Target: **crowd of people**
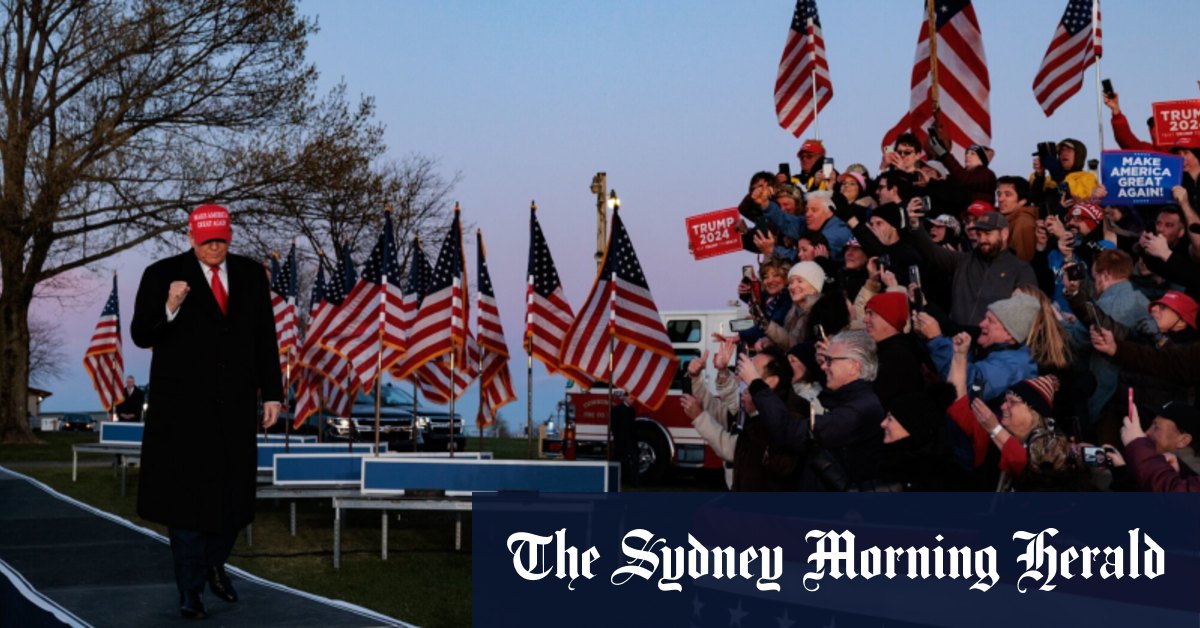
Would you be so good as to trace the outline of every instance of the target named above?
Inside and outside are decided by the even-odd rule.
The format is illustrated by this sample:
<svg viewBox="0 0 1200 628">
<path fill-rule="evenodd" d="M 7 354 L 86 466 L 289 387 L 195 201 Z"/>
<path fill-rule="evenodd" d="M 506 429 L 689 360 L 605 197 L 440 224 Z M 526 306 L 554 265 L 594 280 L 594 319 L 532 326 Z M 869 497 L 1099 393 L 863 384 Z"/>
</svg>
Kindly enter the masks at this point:
<svg viewBox="0 0 1200 628">
<path fill-rule="evenodd" d="M 1135 137 L 1114 95 L 1107 99 L 1115 138 L 1123 149 L 1168 152 L 1183 158 L 1182 184 L 1172 189 L 1173 204 L 1111 205 L 1083 142 L 1071 138 L 1038 146 L 1029 175 L 996 175 L 990 146 L 970 146 L 961 163 L 936 122 L 927 141 L 907 133 L 886 149 L 875 173 L 857 162 L 837 172 L 817 139 L 800 145 L 798 172 L 756 172 L 740 207 L 743 246 L 759 257 L 758 273 L 736 286 L 755 323 L 735 336 L 715 335 L 716 350 L 686 364 L 692 390 L 680 402 L 700 434 L 732 468 L 733 490 L 905 491 L 910 490 L 1047 490 L 1200 491 L 1200 418 L 1194 390 L 1200 379 L 1200 333 L 1196 330 L 1200 289 L 1200 145 L 1154 146 Z"/>
</svg>

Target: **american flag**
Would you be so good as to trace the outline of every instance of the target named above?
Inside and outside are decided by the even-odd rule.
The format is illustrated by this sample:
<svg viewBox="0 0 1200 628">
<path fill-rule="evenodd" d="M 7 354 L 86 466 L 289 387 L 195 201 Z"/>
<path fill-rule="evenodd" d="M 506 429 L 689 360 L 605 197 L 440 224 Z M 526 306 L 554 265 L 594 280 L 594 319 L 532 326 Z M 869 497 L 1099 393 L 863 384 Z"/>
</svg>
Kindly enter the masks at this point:
<svg viewBox="0 0 1200 628">
<path fill-rule="evenodd" d="M 574 319 L 574 313 L 566 299 L 560 279 L 536 214 L 536 209 L 531 208 L 530 227 L 530 244 L 527 271 L 527 304 L 525 337 L 527 352 L 532 351 L 532 356 L 544 364 L 548 372 L 553 373 L 561 369 L 558 353 L 561 342 Z M 576 372 L 571 378 L 586 382 L 588 377 Z"/>
<path fill-rule="evenodd" d="M 107 300 L 84 357 L 83 364 L 91 379 L 100 399 L 101 404 L 107 411 L 125 399 L 123 384 L 124 375 L 118 299 L 117 278 L 114 273 L 112 290 Z"/>
<path fill-rule="evenodd" d="M 474 347 L 474 339 L 468 339 L 468 355 L 465 363 L 455 365 L 454 373 L 455 385 L 451 390 L 451 370 L 447 354 L 421 364 L 415 364 L 418 355 L 410 350 L 388 371 L 394 378 L 415 381 L 427 398 L 436 403 L 443 404 L 448 403 L 451 395 L 460 396 L 476 377 L 475 364 L 477 360 L 477 351 Z M 417 239 L 414 239 L 413 253 L 404 290 L 402 305 L 403 320 L 406 328 L 410 328 L 428 291 L 433 271 Z"/>
<path fill-rule="evenodd" d="M 390 210 L 385 213 L 384 226 L 358 281 L 334 316 L 322 344 L 349 361 L 362 390 L 371 388 L 379 376 L 400 359 L 405 350 L 405 330 L 401 322 L 402 310 L 401 270 L 398 261 Z"/>
<path fill-rule="evenodd" d="M 477 338 L 481 353 L 480 364 L 480 407 L 476 422 L 481 429 L 494 423 L 496 411 L 502 406 L 516 399 L 508 366 L 509 354 L 487 265 L 482 234 L 477 231 L 478 250 L 477 263 L 478 306 L 477 311 Z"/>
<path fill-rule="evenodd" d="M 989 101 L 990 83 L 979 25 L 970 0 L 935 0 L 940 119 L 951 141 L 953 149 L 961 161 L 967 148 L 973 144 L 986 145 L 991 144 L 991 131 Z M 922 20 L 911 80 L 910 111 L 884 136 L 883 145 L 891 145 L 903 132 L 913 132 L 923 142 L 928 138 L 925 130 L 933 122 L 933 104 L 931 96 L 931 68 L 928 23 Z"/>
<path fill-rule="evenodd" d="M 815 0 L 798 0 L 780 62 L 775 88 L 775 106 L 780 126 L 800 138 L 808 126 L 833 95 L 822 32 Z M 813 110 L 814 94 L 814 80 L 816 84 L 815 94 L 816 108 Z"/>
<path fill-rule="evenodd" d="M 459 211 L 457 207 L 430 278 L 424 298 L 408 332 L 408 356 L 402 369 L 393 369 L 392 376 L 402 379 L 410 378 L 419 367 L 454 350 L 458 350 L 457 362 L 461 364 L 466 357 L 466 303 L 464 297 L 466 293 L 463 250 Z"/>
<path fill-rule="evenodd" d="M 614 210 L 611 235 L 602 268 L 583 308 L 564 338 L 560 352 L 560 361 L 597 379 L 607 380 L 617 387 L 625 389 L 629 396 L 652 409 L 658 408 L 665 398 L 679 364 L 661 320 L 633 246 L 619 216 L 619 210 Z M 612 378 L 609 378 L 610 333 L 614 340 Z"/>
<path fill-rule="evenodd" d="M 1099 0 L 1069 0 L 1061 20 L 1055 31 L 1040 68 L 1033 82 L 1033 91 L 1046 116 L 1050 116 L 1064 102 L 1080 90 L 1086 68 L 1094 63 L 1102 54 Z"/>
<path fill-rule="evenodd" d="M 277 255 L 273 256 L 271 262 L 271 297 L 280 356 L 281 371 L 284 376 L 284 390 L 288 388 L 288 365 L 294 363 L 299 331 L 297 322 L 296 301 L 297 292 L 295 244 L 293 242 L 287 260 L 281 267 Z"/>
<path fill-rule="evenodd" d="M 336 246 L 338 253 L 338 265 L 331 281 L 325 283 L 323 262 L 319 264 L 318 277 L 312 292 L 309 322 L 297 359 L 301 374 L 299 381 L 295 414 L 295 427 L 299 427 L 309 417 L 323 407 L 338 415 L 346 415 L 350 412 L 358 387 L 348 361 L 322 345 L 321 340 L 327 331 L 334 314 L 343 302 L 348 291 L 356 282 L 357 274 L 348 251 Z"/>
</svg>

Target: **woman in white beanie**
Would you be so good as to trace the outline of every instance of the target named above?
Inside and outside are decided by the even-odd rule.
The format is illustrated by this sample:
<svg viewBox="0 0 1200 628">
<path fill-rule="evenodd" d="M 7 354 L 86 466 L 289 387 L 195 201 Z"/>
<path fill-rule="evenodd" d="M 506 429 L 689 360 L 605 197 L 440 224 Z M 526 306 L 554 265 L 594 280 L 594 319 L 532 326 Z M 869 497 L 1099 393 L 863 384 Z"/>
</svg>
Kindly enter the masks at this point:
<svg viewBox="0 0 1200 628">
<path fill-rule="evenodd" d="M 819 299 L 826 280 L 825 271 L 817 263 L 810 261 L 802 261 L 792 266 L 788 273 L 787 287 L 793 306 L 786 316 L 783 325 L 769 321 L 759 321 L 770 341 L 785 351 L 805 340 L 806 321 L 813 307 Z"/>
</svg>

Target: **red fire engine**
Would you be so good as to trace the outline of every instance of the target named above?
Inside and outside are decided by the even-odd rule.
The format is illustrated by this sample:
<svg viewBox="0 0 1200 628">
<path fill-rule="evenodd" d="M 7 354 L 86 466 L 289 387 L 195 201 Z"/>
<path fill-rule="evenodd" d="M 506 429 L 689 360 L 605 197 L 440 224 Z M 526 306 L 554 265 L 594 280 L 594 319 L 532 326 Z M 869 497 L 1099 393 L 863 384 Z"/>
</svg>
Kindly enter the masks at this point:
<svg viewBox="0 0 1200 628">
<path fill-rule="evenodd" d="M 714 331 L 729 334 L 746 323 L 746 318 L 733 308 L 725 310 L 706 311 L 662 312 L 662 318 L 680 364 L 668 396 L 657 410 L 651 410 L 641 404 L 635 404 L 636 420 L 635 436 L 638 450 L 638 471 L 641 482 L 654 482 L 670 467 L 720 469 L 724 462 L 705 443 L 682 410 L 678 401 L 688 362 L 712 346 L 710 337 Z M 608 388 L 602 384 L 587 390 L 569 387 L 567 391 L 567 425 L 574 421 L 576 443 L 576 455 L 581 458 L 605 458 L 608 427 Z M 706 380 L 711 383 L 715 377 L 710 360 L 706 367 Z"/>
</svg>

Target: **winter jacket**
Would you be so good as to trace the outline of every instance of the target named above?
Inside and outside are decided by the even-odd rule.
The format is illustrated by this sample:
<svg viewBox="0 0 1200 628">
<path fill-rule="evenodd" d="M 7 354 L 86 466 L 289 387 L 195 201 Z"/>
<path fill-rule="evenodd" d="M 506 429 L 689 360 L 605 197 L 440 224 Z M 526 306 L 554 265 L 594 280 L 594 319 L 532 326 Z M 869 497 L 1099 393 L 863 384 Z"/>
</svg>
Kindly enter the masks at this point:
<svg viewBox="0 0 1200 628">
<path fill-rule="evenodd" d="M 930 271 L 940 270 L 952 276 L 950 319 L 962 326 L 975 326 L 985 317 L 989 305 L 999 300 L 1011 297 L 1017 285 L 1023 284 L 1035 285 L 1037 281 L 1033 269 L 1008 249 L 991 259 L 986 259 L 976 251 L 968 252 L 958 252 L 936 245 L 923 227 L 919 226 L 911 232 L 911 242 L 924 259 Z"/>
<path fill-rule="evenodd" d="M 910 270 L 911 266 L 920 266 L 924 260 L 912 245 L 905 241 L 901 232 L 901 239 L 889 245 L 884 245 L 864 222 L 860 222 L 852 230 L 853 235 L 859 242 L 868 257 L 879 257 L 886 254 L 890 260 L 889 270 L 894 273 L 898 281 L 899 285 L 906 286 L 911 283 Z"/>
<path fill-rule="evenodd" d="M 766 335 L 773 343 L 785 351 L 806 339 L 807 319 L 814 306 L 821 297 L 820 294 L 807 296 L 799 305 L 793 304 L 788 310 L 782 325 L 772 321 L 767 325 Z"/>
<path fill-rule="evenodd" d="M 1128 329 L 1138 329 L 1143 319 L 1148 319 L 1149 301 L 1144 295 L 1134 289 L 1130 281 L 1120 281 L 1109 286 L 1095 301 L 1095 305 L 1101 312 Z M 1106 356 L 1093 353 L 1089 359 L 1089 369 L 1096 378 L 1096 388 L 1088 401 L 1088 415 L 1094 421 L 1117 389 L 1119 368 Z M 1076 347 L 1084 347 L 1090 345 L 1089 331 L 1084 325 L 1079 323 L 1067 326 Z M 1090 322 L 1085 311 L 1075 309 L 1075 314 L 1086 322 Z"/>
<path fill-rule="evenodd" d="M 921 389 L 925 383 L 922 350 L 917 341 L 910 335 L 901 333 L 880 341 L 877 345 L 878 371 L 877 376 L 873 383 L 873 388 L 883 407 L 888 408 L 890 401 L 899 395 Z"/>
<path fill-rule="evenodd" d="M 1006 216 L 1009 226 L 1010 233 L 1009 248 L 1015 253 L 1017 257 L 1026 262 L 1031 262 L 1036 252 L 1036 225 L 1038 218 L 1037 208 L 1029 205 L 1022 205 L 1012 215 Z"/>
<path fill-rule="evenodd" d="M 970 196 L 971 201 L 977 201 L 994 202 L 997 183 L 997 177 L 991 169 L 982 165 L 969 169 L 963 166 L 950 151 L 937 158 L 949 170 L 949 181 L 956 185 L 966 189 Z"/>
<path fill-rule="evenodd" d="M 1167 152 L 1170 147 L 1166 146 L 1160 148 L 1149 142 L 1145 142 L 1137 138 L 1133 132 L 1125 115 L 1123 113 L 1112 115 L 1111 121 L 1113 135 L 1119 147 L 1123 150 L 1131 151 L 1135 150 L 1142 151 L 1150 151 Z"/>
<path fill-rule="evenodd" d="M 1038 370 L 1028 348 L 1024 345 L 1010 345 L 983 349 L 983 358 L 969 360 L 967 368 L 967 386 L 981 388 L 979 395 L 985 402 L 991 402 L 1001 396 L 1013 385 L 1023 380 L 1037 376 Z M 928 342 L 930 357 L 937 371 L 944 378 L 948 376 L 953 355 L 953 347 L 951 338 L 939 335 Z"/>
<path fill-rule="evenodd" d="M 791 215 L 784 212 L 773 201 L 764 212 L 765 219 L 779 230 L 785 238 L 797 240 L 808 230 L 805 215 Z M 843 258 L 843 250 L 846 244 L 852 236 L 851 230 L 844 221 L 836 216 L 830 216 L 819 230 L 826 238 L 829 244 L 831 258 L 840 263 Z M 783 258 L 795 262 L 797 253 L 790 250 L 790 256 Z M 780 255 L 778 245 L 776 256 Z"/>
<path fill-rule="evenodd" d="M 1141 437 L 1129 443 L 1125 448 L 1125 459 L 1138 484 L 1142 489 L 1157 492 L 1200 492 L 1200 476 L 1195 475 L 1185 478 L 1173 469 L 1162 455 L 1158 454 L 1154 443 L 1149 437 Z"/>
<path fill-rule="evenodd" d="M 779 324 L 783 324 L 792 305 L 786 288 L 773 297 L 767 296 L 764 292 L 761 304 L 763 314 L 767 320 Z M 750 328 L 738 332 L 740 340 L 747 345 L 751 346 L 766 334 L 765 330 L 756 325 Z M 742 295 L 741 301 L 747 302 L 754 297 L 750 294 Z"/>
</svg>

